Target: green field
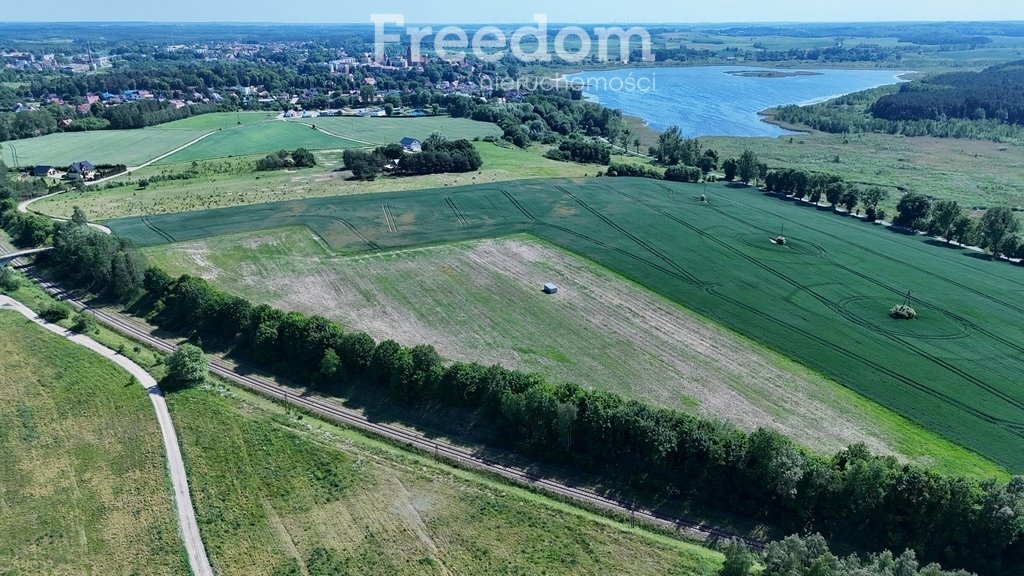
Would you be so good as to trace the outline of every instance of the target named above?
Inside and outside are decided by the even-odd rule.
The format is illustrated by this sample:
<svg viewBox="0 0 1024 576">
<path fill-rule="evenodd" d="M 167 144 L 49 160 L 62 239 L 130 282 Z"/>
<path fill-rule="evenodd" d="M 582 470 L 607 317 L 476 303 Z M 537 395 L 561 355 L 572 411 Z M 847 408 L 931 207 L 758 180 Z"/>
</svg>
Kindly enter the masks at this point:
<svg viewBox="0 0 1024 576">
<path fill-rule="evenodd" d="M 289 120 L 289 123 L 312 126 L 336 134 L 359 141 L 380 145 L 397 142 L 406 136 L 423 140 L 435 132 L 441 133 L 451 140 L 482 138 L 488 136 L 500 137 L 503 131 L 495 125 L 462 118 L 452 118 L 442 117 L 395 118 L 329 117 Z"/>
<path fill-rule="evenodd" d="M 832 454 L 860 441 L 878 453 L 897 455 L 940 471 L 984 478 L 1007 476 L 1005 471 L 970 451 L 960 448 L 841 386 L 624 279 L 591 261 L 524 235 L 348 256 L 334 254 L 306 228 L 299 227 L 226 236 L 148 248 L 148 260 L 174 276 L 185 274 L 206 278 L 222 289 L 256 303 L 325 316 L 381 340 L 393 339 L 409 347 L 429 343 L 447 359 L 505 366 L 542 374 L 549 380 L 612 391 L 625 397 L 710 418 L 727 420 L 747 430 L 769 427 L 820 453 Z M 560 278 L 561 296 L 550 299 L 536 289 L 545 278 Z"/>
<path fill-rule="evenodd" d="M 23 166 L 44 165 L 67 166 L 76 161 L 87 160 L 95 164 L 124 164 L 130 166 L 137 166 L 182 146 L 206 133 L 204 130 L 160 130 L 148 128 L 141 130 L 110 130 L 60 133 L 22 140 L 11 141 L 0 144 L 0 156 L 7 166 Z"/>
<path fill-rule="evenodd" d="M 160 436 L 151 403 L 141 386 L 131 383 L 129 375 L 97 355 L 43 330 L 14 312 L 0 310 L 0 452 L 0 572 L 7 574 L 188 574 L 187 562 L 179 539 L 171 492 L 168 484 Z"/>
<path fill-rule="evenodd" d="M 134 185 L 138 180 L 178 174 L 192 169 L 191 163 L 163 164 L 154 165 L 118 179 L 133 184 L 129 186 L 73 191 L 32 204 L 32 209 L 48 215 L 69 218 L 75 205 L 83 208 L 92 219 L 101 220 L 129 216 L 197 210 L 295 199 L 446 187 L 476 183 L 499 182 L 532 178 L 579 177 L 595 175 L 602 167 L 558 162 L 543 157 L 546 148 L 539 146 L 526 150 L 483 142 L 476 142 L 484 164 L 479 172 L 464 174 L 441 174 L 411 177 L 379 178 L 372 182 L 347 180 L 349 173 L 336 172 L 341 166 L 341 153 L 336 151 L 316 152 L 319 167 L 294 171 L 254 172 L 254 163 L 260 156 L 202 161 L 198 163 L 199 177 L 186 180 L 153 181 L 145 190 Z"/>
<path fill-rule="evenodd" d="M 363 252 L 527 232 L 591 259 L 663 295 L 787 355 L 945 437 L 1014 471 L 1024 471 L 1024 394 L 1018 386 L 1024 347 L 1020 329 L 1024 308 L 1016 302 L 1022 269 L 989 261 L 979 254 L 935 246 L 926 238 L 905 236 L 852 219 L 817 213 L 814 208 L 766 197 L 750 189 L 709 186 L 710 202 L 704 206 L 698 199 L 705 187 L 626 179 L 595 181 L 534 181 L 433 191 L 311 200 L 112 221 L 114 230 L 146 246 L 284 226 L 307 225 L 335 250 Z M 905 323 L 890 320 L 887 310 L 904 300 L 909 289 L 920 319 Z M 784 226 L 789 245 L 777 246 L 767 240 Z"/>
<path fill-rule="evenodd" d="M 221 131 L 188 148 L 161 160 L 158 164 L 168 164 L 234 156 L 260 155 L 283 149 L 293 150 L 302 147 L 312 150 L 335 149 L 362 146 L 358 143 L 326 135 L 305 126 L 277 121 L 268 121 L 238 127 Z M 172 129 L 164 132 L 174 132 Z"/>
<path fill-rule="evenodd" d="M 344 574 L 392 576 L 430 574 L 586 574 L 710 576 L 717 573 L 722 561 L 719 553 L 625 526 L 528 492 L 449 467 L 316 420 L 284 415 L 279 407 L 235 389 L 195 389 L 171 395 L 169 401 L 190 473 L 198 520 L 214 569 L 218 574 L 248 576 L 279 574 L 335 575 Z"/>
<path fill-rule="evenodd" d="M 226 113 L 216 113 L 204 114 L 152 127 L 155 130 L 199 130 L 205 132 L 216 130 L 224 130 L 273 120 L 278 115 L 268 112 L 230 112 Z"/>
</svg>

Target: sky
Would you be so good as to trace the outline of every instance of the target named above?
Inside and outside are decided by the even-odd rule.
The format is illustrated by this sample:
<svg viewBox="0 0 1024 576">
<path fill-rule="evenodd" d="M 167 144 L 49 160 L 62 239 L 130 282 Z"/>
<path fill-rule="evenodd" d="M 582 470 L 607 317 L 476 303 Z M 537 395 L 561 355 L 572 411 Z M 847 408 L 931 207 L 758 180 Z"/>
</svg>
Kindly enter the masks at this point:
<svg viewBox="0 0 1024 576">
<path fill-rule="evenodd" d="M 552 23 L 614 23 L 773 22 L 832 22 L 950 20 L 1024 20 L 1024 3 L 1019 0 L 976 0 L 968 2 L 945 0 L 858 0 L 851 2 L 820 0 L 730 0 L 726 3 L 689 0 L 662 0 L 639 2 L 620 0 L 402 0 L 353 2 L 349 0 L 306 0 L 294 5 L 276 0 L 181 0 L 151 2 L 136 0 L 105 0 L 82 11 L 81 0 L 50 0 L 43 11 L 33 3 L 10 0 L 0 14 L 0 21 L 124 21 L 370 23 L 370 13 L 404 14 L 407 23 L 480 23 L 495 24 L 531 22 L 534 14 L 544 13 Z"/>
</svg>

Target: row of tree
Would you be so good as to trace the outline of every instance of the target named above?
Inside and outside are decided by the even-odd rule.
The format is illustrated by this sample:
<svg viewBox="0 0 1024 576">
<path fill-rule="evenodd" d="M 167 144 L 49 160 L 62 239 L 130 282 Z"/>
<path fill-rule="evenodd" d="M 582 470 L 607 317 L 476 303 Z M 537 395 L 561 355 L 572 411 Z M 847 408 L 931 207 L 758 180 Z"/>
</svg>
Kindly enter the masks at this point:
<svg viewBox="0 0 1024 576">
<path fill-rule="evenodd" d="M 923 231 L 943 238 L 948 242 L 957 242 L 964 245 L 977 246 L 987 249 L 993 256 L 1024 258 L 1024 243 L 1017 234 L 1021 229 L 1020 221 L 1010 208 L 1003 206 L 988 208 L 980 219 L 972 218 L 955 200 L 942 200 L 934 202 L 928 197 L 920 194 L 908 193 L 901 198 L 897 207 L 898 213 L 892 223 L 914 230 Z"/>
<path fill-rule="evenodd" d="M 817 205 L 823 198 L 835 209 L 842 207 L 851 213 L 860 205 L 864 207 L 866 219 L 871 222 L 885 218 L 885 213 L 878 205 L 888 199 L 890 193 L 879 187 L 862 188 L 845 182 L 843 178 L 834 174 L 810 172 L 796 169 L 769 170 L 764 179 L 765 189 L 770 192 L 780 193 L 788 197 L 800 200 L 805 198 Z"/>
<path fill-rule="evenodd" d="M 376 396 L 408 407 L 412 413 L 428 411 L 440 415 L 435 425 L 452 425 L 445 433 L 458 433 L 453 423 L 472 419 L 491 443 L 542 460 L 572 464 L 603 479 L 646 491 L 680 494 L 712 506 L 763 521 L 787 531 L 816 531 L 868 551 L 912 549 L 923 559 L 994 575 L 1018 574 L 1024 566 L 1024 479 L 1016 478 L 1007 484 L 943 475 L 887 457 L 874 456 L 861 444 L 829 457 L 810 454 L 777 433 L 766 429 L 747 434 L 728 424 L 706 420 L 569 384 L 552 384 L 538 376 L 494 366 L 445 362 L 431 346 L 404 347 L 393 341 L 376 342 L 366 334 L 349 332 L 328 319 L 258 306 L 214 288 L 203 280 L 187 276 L 174 279 L 154 267 L 143 273 L 144 302 L 154 303 L 149 318 L 164 329 L 183 332 L 197 340 L 223 347 L 272 372 L 310 383 L 324 393 L 356 382 Z M 118 254 L 133 251 L 130 245 L 92 237 L 97 233 L 75 223 L 61 226 L 51 264 L 70 279 L 98 290 L 126 293 L 126 289 L 112 289 Z M 92 266 L 111 272 L 97 277 Z M 112 256 L 94 258 L 96 252 Z"/>
</svg>

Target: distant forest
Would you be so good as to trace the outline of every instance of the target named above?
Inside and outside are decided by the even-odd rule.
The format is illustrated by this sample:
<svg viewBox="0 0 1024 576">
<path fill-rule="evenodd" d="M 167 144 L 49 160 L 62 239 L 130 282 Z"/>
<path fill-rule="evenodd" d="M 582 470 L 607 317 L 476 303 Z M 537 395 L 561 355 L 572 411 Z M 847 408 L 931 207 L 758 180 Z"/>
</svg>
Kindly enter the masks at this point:
<svg viewBox="0 0 1024 576">
<path fill-rule="evenodd" d="M 964 119 L 977 120 L 994 119 L 1001 122 L 1024 125 L 1024 61 L 1017 61 L 1002 65 L 994 66 L 980 72 L 961 72 L 942 74 L 916 82 L 904 84 L 897 93 L 881 97 L 870 109 L 874 117 L 892 121 Z"/>
</svg>

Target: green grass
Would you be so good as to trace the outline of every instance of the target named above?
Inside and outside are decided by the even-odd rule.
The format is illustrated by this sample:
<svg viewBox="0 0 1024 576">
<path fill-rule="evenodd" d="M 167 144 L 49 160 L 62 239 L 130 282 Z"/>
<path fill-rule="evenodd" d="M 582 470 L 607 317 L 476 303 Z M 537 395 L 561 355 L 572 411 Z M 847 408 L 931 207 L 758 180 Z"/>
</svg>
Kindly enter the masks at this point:
<svg viewBox="0 0 1024 576">
<path fill-rule="evenodd" d="M 0 311 L 0 423 L 0 564 L 6 574 L 188 574 L 188 566 L 179 540 L 170 487 L 167 481 L 161 439 L 151 404 L 144 390 L 123 371 L 98 356 L 40 328 L 12 311 Z"/>
<path fill-rule="evenodd" d="M 204 134 L 203 130 L 160 130 L 148 128 L 140 130 L 109 130 L 52 134 L 35 138 L 5 142 L 0 147 L 0 158 L 9 166 L 16 166 L 11 148 L 16 149 L 18 166 L 44 165 L 67 166 L 76 161 L 87 160 L 96 164 L 124 164 L 130 166 L 140 165 L 187 143 Z"/>
<path fill-rule="evenodd" d="M 314 125 L 318 128 L 347 138 L 379 145 L 398 142 L 405 137 L 412 137 L 423 140 L 435 132 L 443 133 L 448 139 L 470 139 L 491 136 L 501 137 L 502 131 L 496 125 L 462 118 L 438 117 L 394 118 L 330 117 L 289 120 L 289 124 Z"/>
<path fill-rule="evenodd" d="M 1021 147 L 993 142 L 957 139 L 915 138 L 877 134 L 830 135 L 826 134 L 798 134 L 776 138 L 744 138 L 714 137 L 701 139 L 705 146 L 717 150 L 722 158 L 737 157 L 746 149 L 754 151 L 760 159 L 771 167 L 789 167 L 837 174 L 861 186 L 882 186 L 890 190 L 891 198 L 885 207 L 891 215 L 901 193 L 898 187 L 944 199 L 956 200 L 966 207 L 1003 205 L 1024 207 L 1024 192 L 1019 185 L 1020 175 L 1024 169 L 1024 158 Z"/>
<path fill-rule="evenodd" d="M 146 246 L 284 226 L 307 225 L 331 247 L 353 253 L 528 232 L 591 259 L 660 294 L 825 374 L 868 398 L 1013 471 L 1024 471 L 1024 395 L 1018 385 L 1024 346 L 1019 335 L 1024 309 L 1013 296 L 1022 278 L 1022 269 L 989 261 L 978 254 L 931 245 L 924 237 L 909 237 L 746 190 L 717 185 L 708 187 L 709 205 L 698 202 L 704 187 L 627 179 L 593 181 L 533 181 L 430 191 L 319 199 L 112 221 L 113 230 Z M 920 319 L 902 324 L 888 318 L 887 311 L 910 291 Z M 388 232 L 380 205 L 389 205 L 399 232 Z M 767 242 L 785 223 L 789 245 L 782 247 Z M 453 200 L 466 224 L 462 226 L 445 198 Z"/>
<path fill-rule="evenodd" d="M 485 163 L 479 172 L 467 174 L 447 174 L 394 178 L 379 178 L 372 182 L 347 181 L 348 173 L 334 172 L 341 167 L 341 152 L 317 152 L 319 167 L 294 171 L 254 172 L 254 163 L 260 156 L 198 161 L 201 176 L 193 179 L 155 182 L 143 191 L 134 184 L 139 180 L 191 170 L 191 163 L 159 164 L 151 166 L 119 179 L 132 185 L 124 187 L 90 189 L 80 192 L 72 192 L 32 204 L 32 209 L 50 215 L 69 218 L 74 206 L 81 206 L 94 221 L 127 216 L 176 212 L 271 202 L 283 200 L 445 187 L 476 183 L 509 181 L 526 178 L 579 177 L 596 174 L 602 167 L 557 162 L 543 157 L 544 148 L 539 146 L 524 150 L 479 141 L 476 145 Z"/>
<path fill-rule="evenodd" d="M 160 161 L 160 165 L 233 156 L 246 156 L 267 154 L 282 149 L 292 150 L 302 147 L 312 150 L 335 149 L 357 146 L 360 144 L 327 135 L 300 124 L 293 124 L 280 121 L 268 121 L 223 130 L 186 149 Z M 171 133 L 175 130 L 162 130 Z"/>
<path fill-rule="evenodd" d="M 471 574 L 674 574 L 691 576 L 716 574 L 722 556 L 702 548 L 626 526 L 525 491 L 446 466 L 313 419 L 290 416 L 267 401 L 230 388 L 193 389 L 170 396 L 169 403 L 189 467 L 198 520 L 215 570 L 220 574 L 258 575 L 282 573 L 289 568 L 315 574 L 392 575 L 438 573 Z M 336 566 L 332 571 L 318 571 L 311 559 L 315 549 L 323 549 Z"/>
<path fill-rule="evenodd" d="M 158 130 L 197 130 L 205 132 L 214 130 L 234 128 L 241 125 L 246 126 L 271 120 L 276 117 L 276 113 L 262 112 L 231 112 L 229 113 L 218 113 L 204 114 L 169 123 L 161 124 L 152 128 Z"/>
<path fill-rule="evenodd" d="M 294 149 L 302 147 L 312 150 L 362 148 L 396 142 L 407 135 L 423 139 L 438 130 L 451 138 L 471 138 L 502 134 L 495 125 L 463 119 L 441 118 L 374 118 L 326 117 L 311 119 L 249 123 L 229 128 L 189 148 L 162 160 L 161 165 L 216 158 L 265 154 L 282 149 Z M 232 114 L 227 114 L 208 120 L 200 117 L 182 121 L 197 123 L 204 127 L 218 127 L 217 122 L 230 123 Z"/>
</svg>

